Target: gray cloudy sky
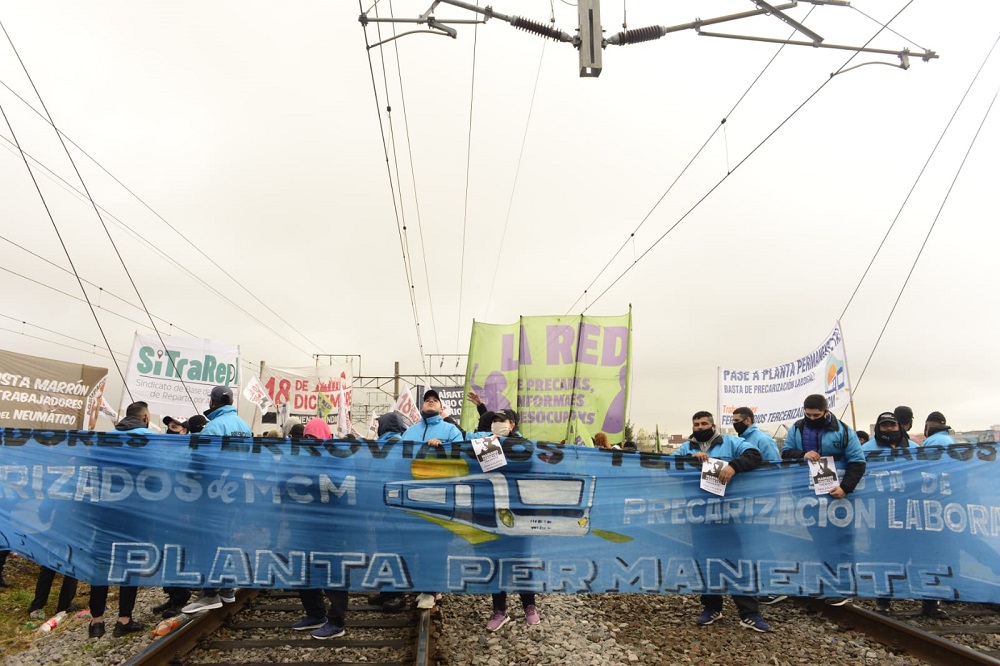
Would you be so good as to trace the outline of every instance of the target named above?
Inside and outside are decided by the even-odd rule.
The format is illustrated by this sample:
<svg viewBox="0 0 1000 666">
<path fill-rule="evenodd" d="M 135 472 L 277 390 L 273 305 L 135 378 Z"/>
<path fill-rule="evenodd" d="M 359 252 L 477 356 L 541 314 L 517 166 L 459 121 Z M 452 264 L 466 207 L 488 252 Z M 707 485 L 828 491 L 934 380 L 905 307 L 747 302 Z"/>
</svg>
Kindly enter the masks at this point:
<svg viewBox="0 0 1000 666">
<path fill-rule="evenodd" d="M 818 346 L 840 315 L 949 118 L 998 35 L 1000 4 L 987 0 L 951 4 L 915 0 L 872 46 L 936 50 L 942 58 L 908 69 L 867 65 L 834 78 L 621 279 L 611 284 L 848 59 L 849 51 L 786 47 L 604 274 L 597 276 L 773 56 L 778 46 L 677 33 L 655 42 L 606 49 L 600 78 L 578 78 L 576 50 L 513 29 L 500 20 L 458 27 L 458 40 L 419 34 L 371 51 L 379 100 L 376 108 L 358 5 L 350 1 L 11 1 L 0 9 L 1 20 L 58 127 L 154 209 L 154 214 L 75 148 L 72 154 L 150 311 L 171 322 L 162 331 L 239 343 L 247 360 L 283 366 L 310 364 L 310 353 L 362 354 L 365 375 L 422 371 L 379 125 L 388 131 L 387 90 L 401 185 L 392 177 L 406 220 L 424 353 L 465 353 L 472 320 L 509 323 L 520 315 L 579 312 L 634 315 L 632 419 L 639 426 L 686 433 L 692 411 L 716 406 L 716 367 L 759 367 L 791 361 Z M 1000 423 L 996 375 L 998 205 L 997 168 L 1000 125 L 996 109 L 987 119 L 855 395 L 859 428 L 901 402 L 919 415 L 940 409 L 958 430 Z M 85 305 L 8 271 L 79 296 L 74 278 L 7 242 L 11 240 L 65 268 L 67 261 L 5 123 L 0 126 L 1 329 L 0 348 L 98 365 L 100 357 L 27 337 L 22 332 L 83 348 L 86 344 L 41 331 L 36 325 L 99 344 L 101 337 Z M 855 384 L 1000 81 L 1000 54 L 992 55 L 842 321 Z M 104 288 L 90 291 L 102 306 L 141 321 L 142 314 L 108 294 L 136 299 L 90 204 L 40 169 L 39 184 L 81 276 Z M 0 41 L 0 103 L 24 149 L 60 177 L 80 187 L 52 129 L 10 91 L 41 108 L 9 43 Z M 750 1 L 606 1 L 602 7 L 606 35 L 619 31 L 625 6 L 629 27 L 676 24 L 754 8 Z M 907 3 L 857 0 L 852 8 L 816 7 L 806 22 L 831 44 L 863 44 L 886 21 Z M 495 1 L 495 10 L 546 22 L 553 9 L 558 27 L 573 33 L 576 9 L 560 0 Z M 712 28 L 721 32 L 787 37 L 790 28 L 771 16 Z M 113 348 L 128 353 L 136 324 L 100 312 Z M 415 18 L 430 0 L 380 0 L 379 13 Z M 179 236 L 186 236 L 279 315 L 264 309 Z M 440 6 L 437 18 L 472 18 L 464 10 Z M 170 257 L 223 294 L 223 299 L 166 259 Z M 891 56 L 860 56 L 853 63 L 894 60 Z M 812 7 L 803 2 L 790 14 L 802 20 Z"/>
</svg>

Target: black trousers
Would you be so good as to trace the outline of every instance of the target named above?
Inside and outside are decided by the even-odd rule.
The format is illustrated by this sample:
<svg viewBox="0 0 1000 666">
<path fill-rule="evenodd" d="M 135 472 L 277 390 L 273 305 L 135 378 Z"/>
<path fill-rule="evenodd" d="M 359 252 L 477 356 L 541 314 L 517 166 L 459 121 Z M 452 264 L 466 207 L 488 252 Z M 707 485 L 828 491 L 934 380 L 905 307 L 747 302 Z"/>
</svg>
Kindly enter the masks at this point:
<svg viewBox="0 0 1000 666">
<path fill-rule="evenodd" d="M 329 622 L 341 628 L 345 627 L 345 618 L 348 605 L 348 591 L 332 590 L 308 589 L 298 592 L 307 617 L 318 618 L 326 617 Z M 327 609 L 324 594 L 330 603 L 329 613 Z"/>
<path fill-rule="evenodd" d="M 492 593 L 492 601 L 494 611 L 506 611 L 507 594 L 506 592 Z M 535 593 L 518 593 L 523 607 L 535 604 Z"/>
<path fill-rule="evenodd" d="M 35 595 L 29 607 L 29 613 L 36 610 L 42 609 L 47 605 L 52 586 L 57 572 L 49 568 L 41 566 L 36 582 Z M 77 592 L 78 584 L 77 579 L 68 576 L 64 576 L 59 595 L 56 612 L 66 610 L 70 607 Z"/>
<path fill-rule="evenodd" d="M 94 618 L 103 616 L 106 609 L 109 587 L 105 586 L 92 586 L 89 599 L 89 607 L 91 614 Z M 126 617 L 131 618 L 136 603 L 138 587 L 119 587 L 119 593 L 120 597 L 119 602 L 118 617 Z"/>
<path fill-rule="evenodd" d="M 163 590 L 168 596 L 170 605 L 176 607 L 182 607 L 187 604 L 191 596 L 191 592 L 189 588 L 181 587 L 164 587 Z"/>
<path fill-rule="evenodd" d="M 738 609 L 740 617 L 744 618 L 751 614 L 755 614 L 759 612 L 759 605 L 757 599 L 751 596 L 733 595 L 731 596 Z M 723 606 L 723 595 L 701 595 L 701 600 L 703 607 L 707 610 L 715 612 L 721 611 Z"/>
</svg>

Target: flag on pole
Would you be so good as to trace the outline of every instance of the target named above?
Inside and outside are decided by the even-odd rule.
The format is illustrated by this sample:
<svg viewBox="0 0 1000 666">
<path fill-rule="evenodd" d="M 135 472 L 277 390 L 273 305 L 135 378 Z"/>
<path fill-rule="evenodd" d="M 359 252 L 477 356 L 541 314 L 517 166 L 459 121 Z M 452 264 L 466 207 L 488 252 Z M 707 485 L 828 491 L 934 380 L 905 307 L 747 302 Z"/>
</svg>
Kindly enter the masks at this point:
<svg viewBox="0 0 1000 666">
<path fill-rule="evenodd" d="M 251 375 L 243 392 L 243 396 L 249 401 L 257 405 L 260 409 L 262 414 L 268 412 L 275 404 L 268 394 L 265 387 L 256 376 Z"/>
<path fill-rule="evenodd" d="M 338 417 L 338 436 L 344 437 L 351 433 L 352 427 L 349 414 L 349 408 L 347 404 L 347 400 L 344 386 L 345 382 L 343 380 L 340 384 L 338 400 L 339 404 Z"/>
<path fill-rule="evenodd" d="M 660 436 L 658 429 L 658 425 L 657 423 L 655 434 L 655 451 L 658 453 L 662 453 L 661 443 Z"/>
<path fill-rule="evenodd" d="M 102 395 L 100 401 L 100 413 L 107 417 L 113 423 L 117 424 L 119 420 L 118 412 L 116 412 Z"/>
<path fill-rule="evenodd" d="M 371 440 L 377 439 L 378 435 L 377 433 L 378 429 L 378 416 L 377 412 L 373 410 L 371 416 L 368 426 L 368 431 L 366 439 Z"/>
<path fill-rule="evenodd" d="M 322 392 L 317 392 L 317 409 L 316 413 L 319 418 L 326 420 L 327 417 L 333 409 L 333 403 L 329 396 Z"/>
<path fill-rule="evenodd" d="M 405 390 L 400 395 L 392 409 L 401 413 L 409 419 L 413 423 L 418 423 L 421 419 L 420 412 L 415 402 L 412 394 L 410 390 Z"/>
</svg>

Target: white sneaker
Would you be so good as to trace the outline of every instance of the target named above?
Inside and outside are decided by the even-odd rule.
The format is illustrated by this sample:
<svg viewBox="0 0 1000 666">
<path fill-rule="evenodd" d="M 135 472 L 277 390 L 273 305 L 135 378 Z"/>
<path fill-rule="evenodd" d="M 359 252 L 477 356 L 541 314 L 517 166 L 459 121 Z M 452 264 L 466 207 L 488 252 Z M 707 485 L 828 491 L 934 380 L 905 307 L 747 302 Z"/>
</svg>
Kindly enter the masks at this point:
<svg viewBox="0 0 1000 666">
<path fill-rule="evenodd" d="M 189 614 L 221 608 L 222 604 L 221 598 L 217 595 L 213 596 L 198 597 L 195 601 L 185 606 L 181 609 L 184 614 Z"/>
<path fill-rule="evenodd" d="M 430 593 L 422 593 L 418 595 L 416 605 L 418 609 L 429 609 L 434 607 L 436 602 L 435 595 Z"/>
</svg>

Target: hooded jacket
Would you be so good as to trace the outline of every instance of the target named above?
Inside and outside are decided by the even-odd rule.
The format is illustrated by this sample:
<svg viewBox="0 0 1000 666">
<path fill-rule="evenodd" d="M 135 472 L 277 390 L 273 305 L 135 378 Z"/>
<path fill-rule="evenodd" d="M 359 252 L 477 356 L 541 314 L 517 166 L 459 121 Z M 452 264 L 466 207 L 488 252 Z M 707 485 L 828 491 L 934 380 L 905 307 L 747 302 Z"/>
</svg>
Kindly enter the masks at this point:
<svg viewBox="0 0 1000 666">
<path fill-rule="evenodd" d="M 304 437 L 310 437 L 319 440 L 326 440 L 333 439 L 333 435 L 327 423 L 322 418 L 315 417 L 308 421 L 304 428 Z"/>
<path fill-rule="evenodd" d="M 677 456 L 691 456 L 699 452 L 703 451 L 711 457 L 727 460 L 730 466 L 737 472 L 749 471 L 759 466 L 762 461 L 761 452 L 751 443 L 740 437 L 716 433 L 714 437 L 704 444 L 694 439 L 693 435 L 673 454 Z"/>
<path fill-rule="evenodd" d="M 224 405 L 206 413 L 209 422 L 199 434 L 206 436 L 233 436 L 252 437 L 252 428 L 238 416 L 236 408 L 232 405 Z"/>
<path fill-rule="evenodd" d="M 775 440 L 761 430 L 760 431 L 755 424 L 750 426 L 739 436 L 759 450 L 762 458 L 763 462 L 780 462 L 781 458 Z"/>
<path fill-rule="evenodd" d="M 377 436 L 377 441 L 384 442 L 394 439 L 399 439 L 409 426 L 408 422 L 398 412 L 392 411 L 378 417 Z"/>
<path fill-rule="evenodd" d="M 149 428 L 143 420 L 138 417 L 134 417 L 126 416 L 115 426 L 115 430 L 123 432 L 126 431 L 138 434 L 156 435 L 157 433 Z"/>
<path fill-rule="evenodd" d="M 864 454 L 855 431 L 830 413 L 827 425 L 823 427 L 820 439 L 820 449 L 818 453 L 822 456 L 832 456 L 836 460 L 846 461 L 846 468 L 844 477 L 840 484 L 841 489 L 846 493 L 852 492 L 865 473 L 866 467 Z M 805 427 L 804 419 L 796 422 L 789 430 L 781 451 L 781 459 L 802 459 L 805 455 L 802 444 L 803 431 Z"/>
<path fill-rule="evenodd" d="M 432 439 L 440 439 L 444 444 L 463 440 L 464 436 L 459 428 L 443 419 L 439 413 L 425 418 L 409 427 L 402 435 L 402 439 L 406 441 L 413 441 L 426 442 Z"/>
</svg>

